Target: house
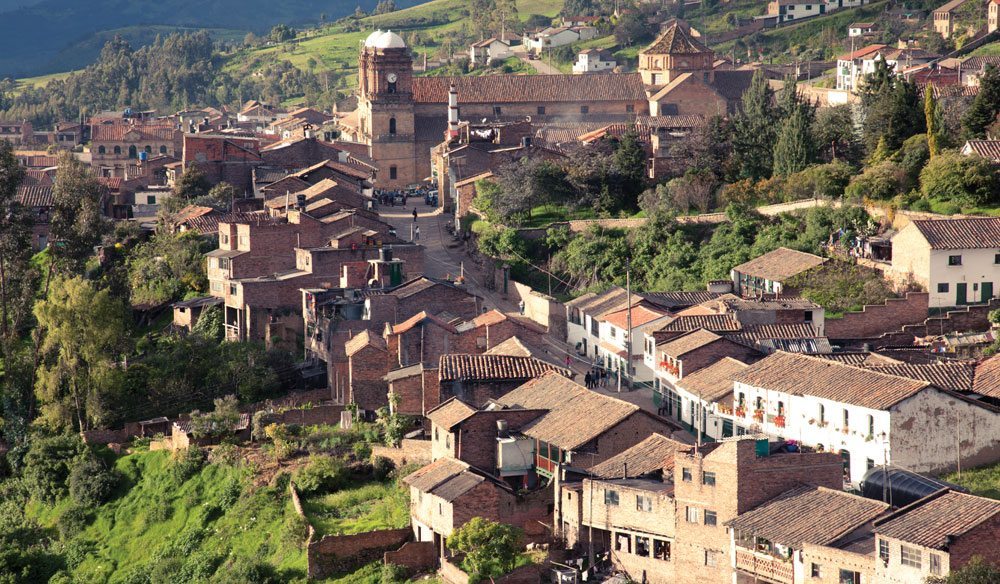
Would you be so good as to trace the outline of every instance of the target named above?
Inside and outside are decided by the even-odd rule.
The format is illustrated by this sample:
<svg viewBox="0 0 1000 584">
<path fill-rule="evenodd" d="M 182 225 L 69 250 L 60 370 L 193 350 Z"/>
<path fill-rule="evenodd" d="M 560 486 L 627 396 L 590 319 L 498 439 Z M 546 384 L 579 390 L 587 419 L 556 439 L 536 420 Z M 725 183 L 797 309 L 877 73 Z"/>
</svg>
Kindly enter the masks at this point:
<svg viewBox="0 0 1000 584">
<path fill-rule="evenodd" d="M 837 80 L 836 89 L 844 91 L 857 92 L 859 88 L 859 80 L 862 76 L 862 70 L 865 59 L 870 57 L 880 50 L 885 49 L 888 45 L 880 44 L 871 44 L 846 54 L 842 55 L 837 58 Z"/>
<path fill-rule="evenodd" d="M 237 121 L 242 122 L 246 122 L 262 128 L 276 121 L 281 118 L 289 116 L 287 112 L 276 106 L 260 102 L 256 100 L 250 100 L 245 103 L 237 115 Z"/>
<path fill-rule="evenodd" d="M 893 256 L 891 266 L 886 272 L 887 277 L 898 283 L 913 282 L 922 286 L 930 293 L 929 306 L 935 308 L 987 303 L 997 295 L 997 285 L 1000 281 L 1000 218 L 991 217 L 924 220 L 913 220 L 892 237 Z"/>
<path fill-rule="evenodd" d="M 820 1 L 810 0 L 772 0 L 768 5 L 768 16 L 777 18 L 778 24 L 794 20 L 799 20 L 810 17 L 821 15 L 826 13 L 828 8 L 825 0 Z"/>
<path fill-rule="evenodd" d="M 874 526 L 878 558 L 875 564 L 875 580 L 889 584 L 920 584 L 931 578 L 943 577 L 967 565 L 972 558 L 977 556 L 995 566 L 1000 565 L 1000 558 L 996 553 L 997 543 L 1000 539 L 1000 501 L 958 492 L 948 489 L 943 489 L 876 521 Z"/>
<path fill-rule="evenodd" d="M 488 66 L 493 61 L 499 61 L 507 58 L 513 55 L 508 41 L 502 40 L 495 37 L 491 37 L 472 44 L 470 48 L 470 66 Z"/>
<path fill-rule="evenodd" d="M 981 78 L 985 72 L 987 67 L 1000 67 L 1000 56 L 996 55 L 977 55 L 954 60 L 958 63 L 951 66 L 957 69 L 961 72 L 960 81 L 962 85 L 978 87 L 980 83 Z M 994 6 L 998 10 L 1000 10 L 1000 6 L 991 1 L 990 6 Z"/>
<path fill-rule="evenodd" d="M 124 176 L 126 166 L 140 161 L 140 155 L 144 160 L 160 154 L 179 158 L 182 147 L 182 134 L 172 122 L 160 120 L 139 121 L 127 118 L 123 119 L 102 120 L 91 124 L 91 165 L 101 176 Z"/>
<path fill-rule="evenodd" d="M 744 362 L 755 361 L 763 355 L 754 349 L 704 329 L 697 329 L 668 340 L 657 343 L 655 347 L 657 390 L 665 395 L 665 399 L 674 404 L 664 404 L 667 413 L 681 419 L 682 415 L 679 397 L 671 391 L 682 378 L 715 363 L 721 359 L 728 357 Z"/>
<path fill-rule="evenodd" d="M 870 559 L 866 563 L 857 558 L 855 562 L 864 566 L 858 569 L 853 562 L 846 570 L 840 566 L 834 572 L 834 566 L 824 560 L 844 552 L 851 553 L 860 546 L 870 546 L 872 542 L 872 523 L 888 514 L 890 506 L 885 503 L 844 492 L 839 489 L 809 485 L 794 488 L 726 523 L 729 528 L 735 582 L 747 579 L 792 583 L 813 582 L 826 576 L 842 583 L 871 582 L 874 571 L 870 554 L 857 554 Z"/>
<path fill-rule="evenodd" d="M 848 25 L 848 38 L 854 38 L 861 37 L 875 33 L 877 26 L 875 22 L 854 22 Z"/>
<path fill-rule="evenodd" d="M 15 146 L 29 146 L 35 143 L 34 134 L 34 129 L 32 123 L 27 121 L 19 122 L 0 119 L 0 140 L 6 141 Z"/>
<path fill-rule="evenodd" d="M 995 164 L 1000 165 L 1000 140 L 967 140 L 959 152 L 965 156 L 979 156 Z"/>
<path fill-rule="evenodd" d="M 643 336 L 642 330 L 646 327 L 654 326 L 670 317 L 670 313 L 651 302 L 640 300 L 631 305 L 602 315 L 598 321 L 597 363 L 624 378 L 640 382 L 653 382 L 653 371 L 643 359 L 643 347 L 639 344 Z"/>
<path fill-rule="evenodd" d="M 890 463 L 918 472 L 945 472 L 954 468 L 960 457 L 963 465 L 983 464 L 995 461 L 1000 451 L 1000 409 L 955 392 L 939 388 L 927 381 L 901 377 L 813 356 L 777 352 L 737 372 L 734 377 L 734 425 L 745 430 L 795 440 L 806 446 L 840 453 L 843 458 L 845 483 L 857 484 L 870 468 Z M 955 435 L 963 436 L 960 450 L 956 452 Z"/>
<path fill-rule="evenodd" d="M 785 290 L 785 282 L 796 276 L 825 263 L 827 259 L 808 253 L 781 247 L 735 267 L 730 271 L 735 293 L 745 297 L 760 296 L 764 294 L 790 294 L 792 290 Z"/>
<path fill-rule="evenodd" d="M 48 246 L 49 240 L 49 226 L 54 205 L 53 186 L 35 186 L 21 185 L 17 187 L 16 200 L 22 206 L 30 209 L 33 219 L 31 248 L 36 251 L 44 250 Z"/>
<path fill-rule="evenodd" d="M 673 408 L 680 422 L 694 429 L 701 440 L 716 441 L 733 436 L 736 432 L 732 420 L 733 380 L 736 374 L 747 367 L 746 363 L 728 356 L 679 380 L 673 385 Z"/>
<path fill-rule="evenodd" d="M 586 16 L 580 15 L 563 17 L 562 22 L 562 26 L 566 27 L 583 26 L 595 26 L 601 20 L 601 16 L 595 15 Z"/>
<path fill-rule="evenodd" d="M 599 31 L 593 26 L 586 25 L 568 27 L 564 26 L 556 27 L 548 27 L 533 33 L 526 33 L 522 42 L 529 52 L 539 54 L 545 50 L 573 43 L 579 41 L 585 41 L 596 37 Z"/>
<path fill-rule="evenodd" d="M 840 461 L 830 453 L 772 451 L 766 440 L 746 436 L 696 447 L 681 445 L 663 436 L 654 435 L 619 455 L 591 468 L 590 477 L 561 485 L 553 522 L 570 549 L 580 554 L 608 554 L 612 564 L 632 581 L 665 584 L 677 582 L 737 582 L 731 562 L 733 542 L 725 524 L 796 488 L 839 488 Z M 791 584 L 791 580 L 766 580 Z M 845 494 L 845 501 L 859 499 Z"/>
<path fill-rule="evenodd" d="M 994 32 L 1000 28 L 1000 3 L 996 0 L 991 0 L 988 3 L 987 18 L 987 32 L 990 33 Z"/>
<path fill-rule="evenodd" d="M 603 49 L 590 48 L 579 52 L 577 56 L 577 60 L 572 69 L 574 74 L 593 73 L 611 71 L 616 67 L 617 63 L 610 51 Z"/>
<path fill-rule="evenodd" d="M 204 296 L 190 299 L 174 303 L 170 306 L 173 308 L 173 319 L 172 323 L 175 329 L 183 329 L 188 332 L 192 332 L 195 325 L 203 312 L 207 309 L 220 306 L 224 303 L 221 298 L 210 296 Z"/>
<path fill-rule="evenodd" d="M 965 4 L 968 0 L 951 0 L 933 11 L 933 20 L 934 30 L 944 38 L 948 39 L 954 34 L 959 32 L 956 28 L 956 11 Z"/>
<path fill-rule="evenodd" d="M 238 136 L 219 133 L 183 134 L 183 146 L 181 155 L 182 167 L 186 169 L 194 165 L 203 173 L 210 184 L 225 182 L 234 186 L 238 192 L 245 197 L 253 194 L 253 168 L 263 163 L 259 152 L 260 140 L 254 137 Z"/>
<path fill-rule="evenodd" d="M 550 371 L 555 371 L 568 378 L 572 378 L 572 371 L 546 361 L 529 356 L 510 355 L 491 352 L 480 354 L 449 354 L 441 355 L 438 367 L 438 380 L 442 400 L 455 396 L 476 407 L 482 407 L 492 400 L 500 399 L 504 395 L 526 382 Z"/>
</svg>

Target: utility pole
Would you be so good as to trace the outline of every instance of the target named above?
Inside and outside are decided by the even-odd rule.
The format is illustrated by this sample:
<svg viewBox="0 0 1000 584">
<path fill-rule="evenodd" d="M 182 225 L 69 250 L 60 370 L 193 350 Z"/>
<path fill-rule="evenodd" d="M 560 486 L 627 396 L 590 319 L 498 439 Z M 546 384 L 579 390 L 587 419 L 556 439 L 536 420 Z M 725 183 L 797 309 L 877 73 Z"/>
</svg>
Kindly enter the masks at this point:
<svg viewBox="0 0 1000 584">
<path fill-rule="evenodd" d="M 626 345 L 626 383 L 631 390 L 632 352 L 632 301 L 630 281 L 630 258 L 626 257 L 626 281 L 627 303 L 627 328 L 625 333 Z"/>
</svg>

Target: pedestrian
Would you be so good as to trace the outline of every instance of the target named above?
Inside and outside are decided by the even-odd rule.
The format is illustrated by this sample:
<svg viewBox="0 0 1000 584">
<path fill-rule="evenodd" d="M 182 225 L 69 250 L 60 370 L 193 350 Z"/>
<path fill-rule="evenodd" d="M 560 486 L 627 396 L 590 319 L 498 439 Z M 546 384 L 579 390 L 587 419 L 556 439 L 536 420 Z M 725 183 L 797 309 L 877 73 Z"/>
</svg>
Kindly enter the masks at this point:
<svg viewBox="0 0 1000 584">
<path fill-rule="evenodd" d="M 587 372 L 584 379 L 585 381 L 585 387 L 590 388 L 591 388 L 592 384 L 592 377 L 590 373 L 591 372 Z"/>
<path fill-rule="evenodd" d="M 416 208 L 414 208 L 412 214 L 414 223 L 415 222 L 417 222 L 418 216 L 418 212 Z"/>
<path fill-rule="evenodd" d="M 601 368 L 600 373 L 601 387 L 606 387 L 608 375 L 606 370 L 603 368 Z"/>
<path fill-rule="evenodd" d="M 525 303 L 523 300 L 519 301 L 519 311 L 522 316 L 525 312 Z"/>
<path fill-rule="evenodd" d="M 402 205 L 404 208 L 406 207 L 407 197 L 406 193 L 403 193 L 402 196 Z"/>
<path fill-rule="evenodd" d="M 414 239 L 415 241 L 419 241 L 420 237 L 420 228 L 418 225 L 415 229 L 414 233 L 415 235 Z"/>
<path fill-rule="evenodd" d="M 571 366 L 571 358 L 569 354 L 567 354 L 565 358 L 565 364 L 566 368 L 570 368 Z"/>
</svg>

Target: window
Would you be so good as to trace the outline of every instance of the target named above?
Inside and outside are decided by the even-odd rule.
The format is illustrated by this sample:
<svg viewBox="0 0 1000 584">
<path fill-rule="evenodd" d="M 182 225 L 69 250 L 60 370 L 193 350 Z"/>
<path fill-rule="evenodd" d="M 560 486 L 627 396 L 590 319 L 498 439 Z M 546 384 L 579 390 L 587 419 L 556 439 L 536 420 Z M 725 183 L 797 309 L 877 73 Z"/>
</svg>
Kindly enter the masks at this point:
<svg viewBox="0 0 1000 584">
<path fill-rule="evenodd" d="M 212 291 L 217 292 L 221 292 L 222 290 L 222 283 L 220 282 L 212 282 L 211 287 Z"/>
<path fill-rule="evenodd" d="M 948 258 L 948 266 L 962 266 L 962 255 L 950 255 Z"/>
<path fill-rule="evenodd" d="M 822 573 L 820 564 L 815 563 L 811 563 L 810 574 L 812 578 L 822 578 Z"/>
<path fill-rule="evenodd" d="M 113 150 L 115 155 L 121 155 L 122 151 L 120 146 L 114 146 L 114 148 Z"/>
<path fill-rule="evenodd" d="M 152 146 L 148 145 L 144 147 L 144 152 L 148 153 L 146 154 L 151 154 L 152 152 Z"/>
<path fill-rule="evenodd" d="M 710 83 L 710 73 L 706 71 L 702 73 L 703 82 L 707 84 Z"/>
<path fill-rule="evenodd" d="M 649 557 L 650 551 L 649 538 L 647 537 L 636 536 L 635 541 L 636 545 L 635 554 L 642 557 Z"/>
<path fill-rule="evenodd" d="M 843 411 L 843 428 L 846 432 L 847 431 L 849 427 L 849 412 L 846 408 Z"/>
<path fill-rule="evenodd" d="M 238 239 L 238 247 L 249 247 L 249 240 L 248 236 L 239 236 Z"/>
<path fill-rule="evenodd" d="M 225 234 L 220 234 L 220 238 L 221 244 L 228 245 L 229 243 L 229 236 Z"/>
<path fill-rule="evenodd" d="M 937 286 L 937 292 L 940 293 L 947 293 L 949 290 L 949 284 L 947 283 L 939 283 Z"/>
<path fill-rule="evenodd" d="M 843 569 L 839 569 L 839 584 L 861 584 L 861 574 L 858 572 Z"/>
<path fill-rule="evenodd" d="M 439 435 L 439 430 L 440 429 L 436 428 L 434 430 L 434 439 L 435 441 L 439 441 L 440 436 Z"/>
<path fill-rule="evenodd" d="M 451 434 L 446 432 L 445 437 L 445 444 L 446 448 L 451 448 Z"/>
<path fill-rule="evenodd" d="M 716 486 L 716 476 L 714 472 L 709 472 L 703 472 L 702 484 L 710 486 Z"/>
<path fill-rule="evenodd" d="M 128 154 L 129 158 L 133 159 L 137 158 L 137 149 L 135 145 L 130 145 L 128 150 Z"/>
<path fill-rule="evenodd" d="M 397 177 L 397 167 L 394 165 L 389 167 L 389 178 L 394 181 Z"/>
<path fill-rule="evenodd" d="M 230 284 L 229 289 L 229 294 L 234 296 L 237 295 L 237 286 L 234 284 Z"/>
<path fill-rule="evenodd" d="M 157 204 L 156 195 L 147 195 L 147 205 L 155 205 Z"/>
<path fill-rule="evenodd" d="M 536 112 L 537 110 L 537 115 L 545 115 L 546 111 L 545 106 L 538 106 Z M 1000 256 L 1000 254 L 997 255 Z"/>
<path fill-rule="evenodd" d="M 654 559 L 665 560 L 669 561 L 670 557 L 670 542 L 662 540 L 654 539 L 653 546 L 653 555 Z"/>
<path fill-rule="evenodd" d="M 393 117 L 389 119 L 389 134 L 394 136 L 397 132 L 397 124 L 396 119 Z"/>
<path fill-rule="evenodd" d="M 651 512 L 653 509 L 652 498 L 648 496 L 636 495 L 636 507 L 638 511 L 647 512 Z"/>
<path fill-rule="evenodd" d="M 804 321 L 807 322 L 812 322 L 813 320 L 813 313 L 810 309 L 810 311 L 805 311 L 804 314 Z"/>
<path fill-rule="evenodd" d="M 396 92 L 396 82 L 388 82 L 387 93 L 391 94 L 395 94 Z"/>
<path fill-rule="evenodd" d="M 167 154 L 167 147 L 164 145 L 163 145 L 159 147 L 159 153 L 164 155 Z"/>
<path fill-rule="evenodd" d="M 704 561 L 705 566 L 714 567 L 717 565 L 717 552 L 710 550 L 705 550 L 705 554 Z"/>
<path fill-rule="evenodd" d="M 98 147 L 98 153 L 102 155 L 106 154 L 106 147 L 102 145 Z"/>
<path fill-rule="evenodd" d="M 616 331 L 615 327 L 611 326 L 613 327 L 609 327 L 609 334 L 612 339 L 616 338 Z"/>
<path fill-rule="evenodd" d="M 704 513 L 704 524 L 707 526 L 717 526 L 717 514 L 715 511 L 705 510 Z"/>
<path fill-rule="evenodd" d="M 878 539 L 878 549 L 879 557 L 883 562 L 887 564 L 889 560 L 889 545 L 888 541 L 883 539 Z"/>
<path fill-rule="evenodd" d="M 1000 264 L 1000 253 L 994 255 L 994 264 Z"/>
<path fill-rule="evenodd" d="M 907 566 L 919 569 L 922 567 L 920 550 L 917 548 L 904 545 L 901 545 L 901 564 Z"/>
<path fill-rule="evenodd" d="M 502 114 L 502 110 L 501 106 L 493 106 L 493 113 L 495 116 L 499 116 Z"/>
<path fill-rule="evenodd" d="M 938 576 L 942 574 L 941 558 L 939 554 L 933 553 L 929 553 L 930 569 L 930 573 L 933 575 Z"/>
<path fill-rule="evenodd" d="M 866 458 L 866 471 L 871 469 L 875 467 L 875 463 L 873 459 L 868 458 L 867 460 Z"/>
<path fill-rule="evenodd" d="M 611 490 L 606 489 L 604 499 L 606 505 L 611 506 L 619 506 L 619 494 L 617 491 Z"/>
<path fill-rule="evenodd" d="M 698 511 L 696 507 L 686 506 L 686 521 L 689 523 L 698 523 Z"/>
<path fill-rule="evenodd" d="M 875 433 L 875 426 L 874 419 L 873 415 L 868 415 L 867 419 L 868 423 L 868 437 L 874 437 Z"/>
<path fill-rule="evenodd" d="M 691 469 L 687 468 L 682 468 L 682 480 L 685 482 L 691 482 L 692 480 L 692 474 Z"/>
<path fill-rule="evenodd" d="M 589 112 L 589 106 L 588 106 L 585 105 L 580 107 L 580 113 L 583 114 L 588 114 Z"/>
<path fill-rule="evenodd" d="M 634 113 L 634 104 L 627 104 L 626 107 L 626 113 Z"/>
</svg>

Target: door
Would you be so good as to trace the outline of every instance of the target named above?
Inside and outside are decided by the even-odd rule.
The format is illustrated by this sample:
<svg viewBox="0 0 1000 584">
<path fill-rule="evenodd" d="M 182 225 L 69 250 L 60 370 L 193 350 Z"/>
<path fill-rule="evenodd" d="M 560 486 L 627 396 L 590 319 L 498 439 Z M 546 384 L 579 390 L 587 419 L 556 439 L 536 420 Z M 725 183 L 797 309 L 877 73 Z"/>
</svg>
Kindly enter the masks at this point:
<svg viewBox="0 0 1000 584">
<path fill-rule="evenodd" d="M 956 286 L 956 306 L 965 305 L 967 302 L 967 283 L 958 283 Z"/>
<path fill-rule="evenodd" d="M 993 297 L 993 282 L 982 282 L 981 285 L 981 303 L 988 303 Z"/>
<path fill-rule="evenodd" d="M 730 420 L 723 420 L 722 429 L 722 437 L 724 438 L 733 437 L 733 422 Z"/>
</svg>

